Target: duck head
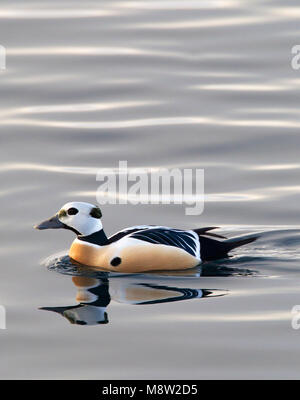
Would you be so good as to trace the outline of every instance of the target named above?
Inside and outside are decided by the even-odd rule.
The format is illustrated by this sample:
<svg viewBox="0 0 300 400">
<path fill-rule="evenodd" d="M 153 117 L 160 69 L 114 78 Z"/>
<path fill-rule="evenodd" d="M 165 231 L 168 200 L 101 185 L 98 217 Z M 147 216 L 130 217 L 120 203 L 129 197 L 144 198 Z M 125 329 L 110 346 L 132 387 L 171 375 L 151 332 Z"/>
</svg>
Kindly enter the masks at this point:
<svg viewBox="0 0 300 400">
<path fill-rule="evenodd" d="M 57 229 L 62 228 L 71 230 L 80 236 L 87 236 L 99 231 L 103 229 L 101 221 L 102 214 L 99 207 L 89 203 L 81 202 L 69 202 L 64 205 L 54 216 L 44 221 L 39 224 L 33 227 L 39 230 L 52 229 Z"/>
</svg>

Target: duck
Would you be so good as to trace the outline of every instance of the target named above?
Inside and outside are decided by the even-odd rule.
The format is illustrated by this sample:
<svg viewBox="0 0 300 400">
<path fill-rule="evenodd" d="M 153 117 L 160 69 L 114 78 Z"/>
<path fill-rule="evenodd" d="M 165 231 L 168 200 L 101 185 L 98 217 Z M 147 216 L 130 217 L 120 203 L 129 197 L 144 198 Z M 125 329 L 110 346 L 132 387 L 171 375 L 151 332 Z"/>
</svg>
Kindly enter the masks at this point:
<svg viewBox="0 0 300 400">
<path fill-rule="evenodd" d="M 205 262 L 227 258 L 230 251 L 236 248 L 255 241 L 258 236 L 227 240 L 224 236 L 211 232 L 218 227 L 206 227 L 197 229 L 183 230 L 164 226 L 148 225 L 142 225 L 129 227 L 118 232 L 109 237 L 105 234 L 102 223 L 102 213 L 100 208 L 96 205 L 84 202 L 68 202 L 52 217 L 33 227 L 39 230 L 54 229 L 66 229 L 74 232 L 76 236 L 69 250 L 69 257 L 78 263 L 104 271 L 109 271 L 127 273 L 136 273 L 159 270 L 181 270 L 193 268 Z"/>
</svg>

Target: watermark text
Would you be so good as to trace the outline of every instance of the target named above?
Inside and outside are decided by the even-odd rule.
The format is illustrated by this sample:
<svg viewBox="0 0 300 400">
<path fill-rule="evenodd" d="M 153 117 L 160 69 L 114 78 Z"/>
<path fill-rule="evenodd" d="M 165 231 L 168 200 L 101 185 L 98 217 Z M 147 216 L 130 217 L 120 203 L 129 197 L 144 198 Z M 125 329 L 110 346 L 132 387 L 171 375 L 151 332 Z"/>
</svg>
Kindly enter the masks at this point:
<svg viewBox="0 0 300 400">
<path fill-rule="evenodd" d="M 96 180 L 101 183 L 97 190 L 96 198 L 100 205 L 111 204 L 184 204 L 188 206 L 185 210 L 186 215 L 200 215 L 204 209 L 204 170 L 200 169 L 184 168 L 185 169 L 175 168 L 171 169 L 163 168 L 128 168 L 128 161 L 119 161 L 119 166 L 115 169 L 100 169 L 97 173 Z"/>
</svg>

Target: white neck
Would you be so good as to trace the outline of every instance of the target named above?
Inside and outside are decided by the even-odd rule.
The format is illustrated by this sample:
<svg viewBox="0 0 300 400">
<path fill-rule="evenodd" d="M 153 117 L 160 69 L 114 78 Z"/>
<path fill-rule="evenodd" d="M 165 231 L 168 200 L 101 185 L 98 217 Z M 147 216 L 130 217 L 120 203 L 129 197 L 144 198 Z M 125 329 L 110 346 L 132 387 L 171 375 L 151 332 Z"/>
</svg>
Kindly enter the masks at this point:
<svg viewBox="0 0 300 400">
<path fill-rule="evenodd" d="M 79 232 L 81 236 L 87 236 L 99 231 L 104 228 L 103 227 L 100 219 L 92 218 L 92 217 L 87 219 L 85 218 L 81 219 L 77 219 L 75 224 L 70 223 L 69 225 L 75 229 Z"/>
</svg>

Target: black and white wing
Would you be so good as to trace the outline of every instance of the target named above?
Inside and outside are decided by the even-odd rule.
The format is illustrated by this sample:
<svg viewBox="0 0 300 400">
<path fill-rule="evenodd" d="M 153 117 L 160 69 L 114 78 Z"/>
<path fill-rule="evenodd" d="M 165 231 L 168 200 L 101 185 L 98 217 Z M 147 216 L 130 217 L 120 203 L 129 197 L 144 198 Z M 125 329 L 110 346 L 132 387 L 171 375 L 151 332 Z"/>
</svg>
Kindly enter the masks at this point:
<svg viewBox="0 0 300 400">
<path fill-rule="evenodd" d="M 199 237 L 195 232 L 191 231 L 178 230 L 170 228 L 164 227 L 153 227 L 148 229 L 140 230 L 136 231 L 129 234 L 129 237 L 137 239 L 148 242 L 154 244 L 161 244 L 176 247 L 186 251 L 190 254 L 195 257 L 200 258 L 200 248 Z"/>
<path fill-rule="evenodd" d="M 116 233 L 108 238 L 108 243 L 106 244 L 110 244 L 119 240 L 126 236 L 128 236 L 133 233 L 136 232 L 143 230 L 151 229 L 155 227 L 156 226 L 150 225 L 143 225 L 139 226 L 135 226 L 129 227 Z"/>
<path fill-rule="evenodd" d="M 108 245 L 125 237 L 130 237 L 142 240 L 151 243 L 168 245 L 180 248 L 186 251 L 190 254 L 200 259 L 200 242 L 204 236 L 210 236 L 216 238 L 226 238 L 223 236 L 209 232 L 217 227 L 206 227 L 188 231 L 180 230 L 162 226 L 148 225 L 141 225 L 139 226 L 133 226 L 120 231 L 108 238 Z M 220 245 L 220 242 L 211 239 L 210 242 Z"/>
</svg>

